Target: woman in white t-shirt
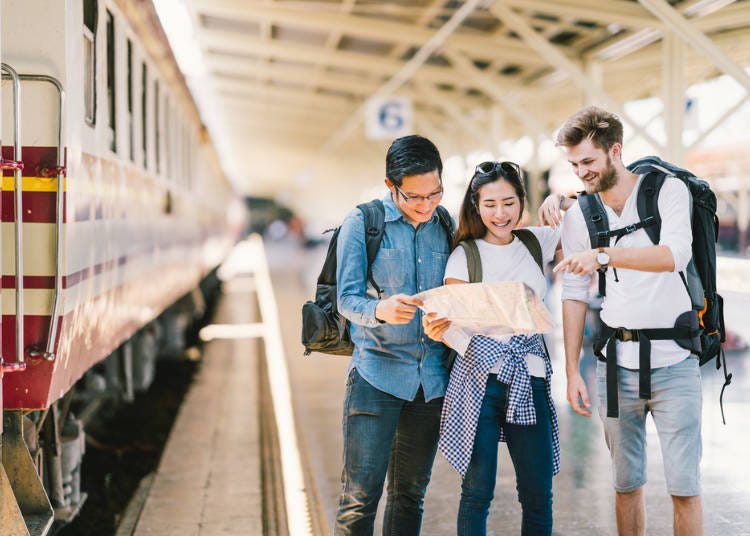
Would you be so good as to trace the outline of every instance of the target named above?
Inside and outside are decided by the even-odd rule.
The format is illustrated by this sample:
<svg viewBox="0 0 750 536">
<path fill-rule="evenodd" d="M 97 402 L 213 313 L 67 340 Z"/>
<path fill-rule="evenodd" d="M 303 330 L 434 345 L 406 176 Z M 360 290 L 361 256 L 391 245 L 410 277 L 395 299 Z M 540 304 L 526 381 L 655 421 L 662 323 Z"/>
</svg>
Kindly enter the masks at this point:
<svg viewBox="0 0 750 536">
<path fill-rule="evenodd" d="M 522 535 L 550 535 L 552 530 L 552 479 L 559 469 L 559 438 L 556 414 L 550 394 L 551 365 L 541 335 L 520 335 L 501 340 L 474 335 L 465 350 L 457 352 L 443 408 L 439 446 L 446 458 L 463 477 L 457 528 L 458 535 L 484 535 L 497 475 L 498 441 L 506 441 L 515 469 L 519 502 L 522 506 Z M 541 297 L 545 296 L 547 283 L 543 272 L 524 243 L 513 233 L 523 214 L 525 195 L 520 168 L 512 162 L 484 162 L 477 167 L 468 187 L 461 207 L 456 243 L 473 239 L 479 251 L 483 282 L 523 281 Z M 466 253 L 463 247 L 456 247 L 449 258 L 444 278 L 445 284 L 466 283 L 470 281 Z M 548 227 L 530 227 L 530 231 L 540 244 L 544 263 L 551 261 L 559 240 L 559 230 Z M 440 339 L 450 322 L 444 319 L 425 319 L 427 335 Z"/>
</svg>

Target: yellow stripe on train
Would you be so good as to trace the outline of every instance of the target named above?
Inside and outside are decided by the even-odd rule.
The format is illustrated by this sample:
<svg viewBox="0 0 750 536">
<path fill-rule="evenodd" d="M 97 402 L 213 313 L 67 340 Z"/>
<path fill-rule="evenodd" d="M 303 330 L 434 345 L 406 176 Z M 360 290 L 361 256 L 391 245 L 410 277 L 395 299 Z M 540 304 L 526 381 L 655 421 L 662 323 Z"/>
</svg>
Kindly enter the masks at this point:
<svg viewBox="0 0 750 536">
<path fill-rule="evenodd" d="M 57 188 L 57 177 L 50 178 L 44 177 L 23 176 L 22 179 L 22 191 L 27 192 L 56 192 Z M 12 176 L 3 176 L 2 185 L 2 191 L 15 191 L 15 178 Z M 67 186 L 67 178 L 63 186 L 63 190 L 65 191 Z"/>
</svg>

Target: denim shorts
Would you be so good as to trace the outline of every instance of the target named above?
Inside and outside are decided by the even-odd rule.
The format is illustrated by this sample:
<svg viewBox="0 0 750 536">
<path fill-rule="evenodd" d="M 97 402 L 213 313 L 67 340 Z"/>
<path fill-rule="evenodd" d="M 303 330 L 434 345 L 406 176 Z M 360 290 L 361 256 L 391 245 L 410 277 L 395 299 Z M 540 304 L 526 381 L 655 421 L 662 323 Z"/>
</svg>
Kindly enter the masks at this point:
<svg viewBox="0 0 750 536">
<path fill-rule="evenodd" d="M 668 494 L 675 496 L 700 496 L 700 473 L 699 468 L 702 451 L 701 430 L 702 392 L 698 360 L 693 355 L 673 365 L 651 370 L 652 399 L 647 400 L 639 399 L 639 371 L 618 367 L 619 418 L 606 417 L 606 362 L 597 362 L 598 411 L 604 425 L 605 437 L 611 455 L 615 490 L 624 493 L 635 491 L 647 482 L 646 436 L 645 421 L 649 412 L 652 416 L 659 436 Z"/>
</svg>

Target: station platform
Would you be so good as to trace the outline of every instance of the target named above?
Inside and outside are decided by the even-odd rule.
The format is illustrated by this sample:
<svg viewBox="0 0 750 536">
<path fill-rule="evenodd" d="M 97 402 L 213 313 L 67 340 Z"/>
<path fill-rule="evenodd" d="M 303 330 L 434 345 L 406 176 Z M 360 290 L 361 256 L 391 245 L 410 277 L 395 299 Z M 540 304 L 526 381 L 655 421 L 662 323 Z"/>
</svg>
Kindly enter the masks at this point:
<svg viewBox="0 0 750 536">
<path fill-rule="evenodd" d="M 261 465 L 263 455 L 261 385 L 263 352 L 257 339 L 252 337 L 216 338 L 206 344 L 200 368 L 177 416 L 159 466 L 137 511 L 134 532 L 121 527 L 118 536 L 127 534 L 171 536 L 226 535 L 232 534 L 259 535 L 268 533 L 264 527 L 264 475 Z M 251 289 L 242 289 L 242 282 L 232 281 L 227 283 L 217 313 L 217 322 L 241 325 L 257 322 L 258 313 Z"/>
<path fill-rule="evenodd" d="M 348 359 L 316 354 L 305 357 L 299 340 L 301 304 L 313 295 L 314 281 L 325 253 L 324 248 L 304 249 L 289 241 L 266 243 L 265 248 L 273 292 L 294 424 L 278 424 L 270 447 L 262 445 L 275 432 L 262 422 L 268 414 L 268 385 L 263 376 L 272 374 L 264 368 L 269 346 L 261 344 L 254 329 L 247 327 L 244 337 L 236 330 L 207 343 L 200 371 L 178 417 L 134 531 L 136 535 L 289 534 L 331 535 L 340 484 L 341 460 L 341 414 Z M 727 424 L 722 425 L 718 399 L 724 376 L 710 366 L 704 367 L 703 461 L 702 470 L 705 531 L 707 535 L 737 536 L 750 534 L 750 458 L 747 447 L 750 437 L 750 352 L 727 353 L 727 362 L 734 379 L 723 397 Z M 563 468 L 554 481 L 554 535 L 608 536 L 616 534 L 609 456 L 598 416 L 587 419 L 574 414 L 565 399 L 561 333 L 559 326 L 547 339 L 554 365 L 553 392 L 560 420 Z M 426 499 L 422 535 L 454 535 L 461 479 L 438 453 Z M 520 507 L 516 498 L 514 475 L 506 447 L 501 447 L 498 481 L 488 523 L 488 535 L 520 535 Z M 646 489 L 649 536 L 672 535 L 672 507 L 665 489 L 658 437 L 652 426 L 649 430 L 649 480 Z M 216 323 L 253 325 L 259 321 L 259 291 L 255 283 L 243 276 L 227 282 Z M 294 456 L 280 451 L 291 426 L 303 480 L 290 493 L 304 492 L 306 504 L 281 505 L 267 494 L 281 494 L 267 482 L 287 474 L 282 464 Z M 748 295 L 725 293 L 729 325 L 746 317 Z M 590 354 L 581 363 L 591 391 L 595 364 Z M 559 321 L 559 300 L 554 288 L 546 301 Z M 380 534 L 382 504 L 374 533 Z M 303 522 L 295 525 L 295 513 Z M 278 420 L 280 408 L 273 406 Z"/>
</svg>

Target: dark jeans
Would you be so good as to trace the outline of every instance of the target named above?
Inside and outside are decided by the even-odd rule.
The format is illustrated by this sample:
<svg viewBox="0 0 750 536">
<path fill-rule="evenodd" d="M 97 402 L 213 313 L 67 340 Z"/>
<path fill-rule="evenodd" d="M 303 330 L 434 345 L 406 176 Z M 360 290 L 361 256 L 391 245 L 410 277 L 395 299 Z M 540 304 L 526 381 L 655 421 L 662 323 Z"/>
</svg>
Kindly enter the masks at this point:
<svg viewBox="0 0 750 536">
<path fill-rule="evenodd" d="M 372 535 L 377 506 L 382 493 L 386 472 L 388 477 L 387 500 L 383 525 L 383 535 L 419 535 L 421 526 L 424 497 L 437 448 L 442 397 L 426 403 L 421 387 L 413 401 L 402 400 L 372 387 L 353 369 L 348 379 L 343 411 L 343 432 L 344 436 L 342 486 L 334 533 L 338 536 L 349 535 Z"/>
<path fill-rule="evenodd" d="M 516 475 L 518 498 L 522 506 L 522 521 L 521 530 L 523 536 L 551 535 L 553 521 L 552 510 L 553 447 L 551 417 L 546 395 L 545 379 L 532 377 L 531 381 L 537 424 L 532 426 L 510 424 L 505 422 L 508 392 L 507 385 L 498 381 L 496 375 L 489 375 L 487 382 L 487 387 L 480 413 L 471 462 L 462 484 L 462 491 L 457 524 L 457 535 L 485 535 L 490 504 L 494 496 L 498 462 L 498 441 L 500 428 L 503 427 Z"/>
</svg>

